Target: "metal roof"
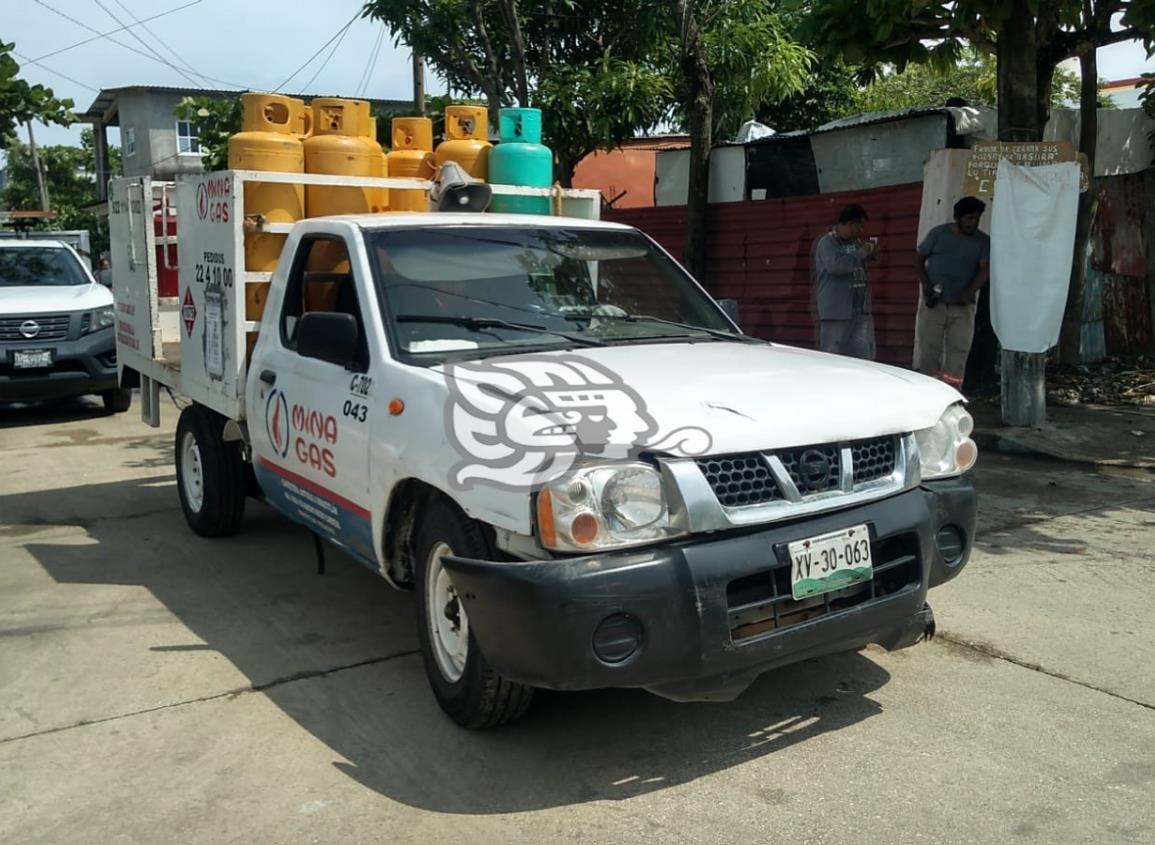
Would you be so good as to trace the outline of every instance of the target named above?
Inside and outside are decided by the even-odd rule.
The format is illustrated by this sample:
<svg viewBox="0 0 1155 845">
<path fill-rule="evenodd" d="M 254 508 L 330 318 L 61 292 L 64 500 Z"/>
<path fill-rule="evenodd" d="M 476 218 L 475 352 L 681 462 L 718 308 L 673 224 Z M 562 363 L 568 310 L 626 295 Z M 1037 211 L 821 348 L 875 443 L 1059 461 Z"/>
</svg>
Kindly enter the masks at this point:
<svg viewBox="0 0 1155 845">
<path fill-rule="evenodd" d="M 77 116 L 81 121 L 90 122 L 104 121 L 106 115 L 115 105 L 120 94 L 133 91 L 140 91 L 191 96 L 207 96 L 217 98 L 235 97 L 252 89 L 218 89 L 147 85 L 130 85 L 102 89 L 88 108 Z M 366 97 L 350 98 L 368 102 L 372 105 L 401 110 L 411 106 L 412 100 L 379 99 Z M 342 97 L 338 94 L 315 94 L 284 94 L 299 99 L 310 100 L 318 98 Z M 119 125 L 115 115 L 107 125 Z"/>
<path fill-rule="evenodd" d="M 957 120 L 962 113 L 961 109 L 945 107 L 924 107 L 901 111 L 879 112 L 869 112 L 829 122 L 812 131 L 797 131 L 777 134 L 764 138 L 754 139 L 743 144 L 733 143 L 718 146 L 745 146 L 771 144 L 847 129 L 864 127 L 939 115 L 943 116 L 950 120 Z"/>
</svg>

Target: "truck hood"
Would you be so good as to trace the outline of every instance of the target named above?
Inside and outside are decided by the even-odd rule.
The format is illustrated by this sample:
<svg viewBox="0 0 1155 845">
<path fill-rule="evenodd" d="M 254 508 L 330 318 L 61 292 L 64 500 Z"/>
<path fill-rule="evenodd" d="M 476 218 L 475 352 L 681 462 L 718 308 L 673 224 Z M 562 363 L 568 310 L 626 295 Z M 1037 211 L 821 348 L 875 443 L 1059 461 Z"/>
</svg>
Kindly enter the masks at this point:
<svg viewBox="0 0 1155 845">
<path fill-rule="evenodd" d="M 912 431 L 933 426 L 947 407 L 963 399 L 957 391 L 940 381 L 891 366 L 786 346 L 720 342 L 621 346 L 488 359 L 436 368 L 451 373 L 451 398 L 473 415 L 503 416 L 513 438 L 520 441 L 517 428 L 532 442 L 532 415 L 506 413 L 528 394 L 544 396 L 547 406 L 576 408 L 581 413 L 602 402 L 611 426 L 630 416 L 630 404 L 638 405 L 639 417 L 651 423 L 641 438 L 659 451 L 689 429 L 704 430 L 710 437 L 681 437 L 682 445 L 672 451 L 693 454 L 723 454 L 851 440 Z M 624 427 L 641 425 L 627 420 Z"/>
<path fill-rule="evenodd" d="M 0 315 L 32 315 L 91 310 L 113 305 L 113 295 L 105 286 L 94 283 L 73 286 L 32 286 L 0 287 Z"/>
</svg>

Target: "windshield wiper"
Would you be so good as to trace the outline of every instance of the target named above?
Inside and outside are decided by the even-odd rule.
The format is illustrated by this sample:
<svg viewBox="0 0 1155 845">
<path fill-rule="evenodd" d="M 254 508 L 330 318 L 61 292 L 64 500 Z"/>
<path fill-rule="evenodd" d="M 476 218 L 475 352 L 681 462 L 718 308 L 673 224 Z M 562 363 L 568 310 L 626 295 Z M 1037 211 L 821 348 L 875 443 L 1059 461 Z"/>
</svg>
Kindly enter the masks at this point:
<svg viewBox="0 0 1155 845">
<path fill-rule="evenodd" d="M 396 322 L 417 322 L 456 325 L 478 331 L 497 328 L 554 335 L 583 346 L 596 347 L 608 346 L 605 342 L 591 338 L 538 325 L 507 321 L 495 318 L 438 315 L 405 314 L 395 317 Z"/>
<path fill-rule="evenodd" d="M 739 342 L 748 342 L 764 343 L 759 339 L 743 334 L 708 328 L 649 315 L 607 315 L 591 314 L 589 318 L 600 320 L 610 320 L 634 323 L 639 322 L 651 322 L 699 332 L 722 339 Z"/>
</svg>

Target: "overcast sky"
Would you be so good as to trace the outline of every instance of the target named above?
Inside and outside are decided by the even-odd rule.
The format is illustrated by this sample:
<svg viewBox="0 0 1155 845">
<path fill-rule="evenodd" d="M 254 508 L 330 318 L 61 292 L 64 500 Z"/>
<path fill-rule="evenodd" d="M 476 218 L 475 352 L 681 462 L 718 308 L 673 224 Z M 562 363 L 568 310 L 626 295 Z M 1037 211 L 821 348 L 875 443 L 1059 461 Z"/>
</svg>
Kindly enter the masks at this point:
<svg viewBox="0 0 1155 845">
<path fill-rule="evenodd" d="M 275 90 L 359 12 L 364 0 L 327 0 L 318 3 L 299 0 L 45 0 L 0 0 L 0 39 L 15 43 L 23 79 L 51 86 L 58 96 L 71 98 L 79 112 L 91 105 L 99 89 L 130 85 L 161 85 L 195 88 L 188 76 L 206 88 L 229 88 L 221 82 L 197 77 L 197 73 L 256 90 Z M 383 28 L 379 22 L 357 18 L 327 63 L 334 42 L 281 90 L 291 93 L 355 96 Z M 395 48 L 392 35 L 386 32 L 362 96 L 405 99 L 412 96 L 411 60 L 406 47 Z M 106 37 L 42 59 L 42 66 L 29 62 L 95 36 L 84 24 L 102 33 L 133 23 L 132 15 L 144 20 L 152 35 L 138 27 L 111 35 L 122 47 Z M 38 143 L 79 143 L 79 130 L 36 126 Z M 157 60 L 130 32 L 137 33 L 168 61 L 186 69 L 187 76 Z M 443 84 L 431 77 L 427 81 L 427 94 L 442 93 Z M 181 9 L 149 22 L 148 17 L 175 9 Z"/>
<path fill-rule="evenodd" d="M 51 86 L 58 96 L 73 98 L 78 112 L 88 108 L 99 89 L 129 85 L 163 85 L 194 87 L 187 77 L 157 60 L 127 31 L 112 35 L 123 47 L 105 38 L 47 56 L 93 36 L 84 24 L 102 33 L 132 22 L 132 15 L 142 19 L 187 6 L 145 24 L 152 34 L 136 26 L 131 29 L 173 64 L 192 69 L 185 71 L 205 87 L 229 87 L 195 76 L 199 73 L 255 90 L 274 90 L 359 12 L 363 0 L 246 0 L 1 0 L 0 39 L 15 43 L 24 79 Z M 333 44 L 284 87 L 285 92 L 356 96 L 382 28 L 379 23 L 358 18 L 349 28 L 334 55 L 325 63 Z M 394 47 L 392 35 L 386 33 L 362 96 L 405 99 L 412 95 L 412 76 L 408 50 Z M 1136 76 L 1145 71 L 1155 71 L 1155 62 L 1147 59 L 1141 44 L 1129 43 L 1099 50 L 1099 75 L 1110 80 Z M 79 129 L 37 128 L 38 143 L 79 143 Z M 442 93 L 443 84 L 429 77 L 427 93 Z M 27 61 L 43 57 L 43 66 Z"/>
</svg>

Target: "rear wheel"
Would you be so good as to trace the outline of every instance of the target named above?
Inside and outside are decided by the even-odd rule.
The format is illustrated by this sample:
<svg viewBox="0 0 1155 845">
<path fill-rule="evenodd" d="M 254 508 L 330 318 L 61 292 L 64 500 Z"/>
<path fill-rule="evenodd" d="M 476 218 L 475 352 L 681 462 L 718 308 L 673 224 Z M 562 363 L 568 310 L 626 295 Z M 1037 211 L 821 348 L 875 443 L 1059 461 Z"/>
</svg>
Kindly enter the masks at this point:
<svg viewBox="0 0 1155 845">
<path fill-rule="evenodd" d="M 126 411 L 130 408 L 132 399 L 132 390 L 129 388 L 118 388 L 104 391 L 100 394 L 102 399 L 105 410 L 110 413 L 121 413 Z"/>
<path fill-rule="evenodd" d="M 224 418 L 202 406 L 192 405 L 182 411 L 177 427 L 175 444 L 176 454 L 177 482 L 181 505 L 187 522 L 194 532 L 205 537 L 225 536 L 235 532 L 243 514 L 245 499 L 245 465 L 238 444 L 223 440 Z"/>
<path fill-rule="evenodd" d="M 418 635 L 427 676 L 439 705 L 457 723 L 468 728 L 491 728 L 514 721 L 528 711 L 534 688 L 505 679 L 491 667 L 481 653 L 471 630 L 465 608 L 457 594 L 448 572 L 441 564 L 442 558 L 455 555 L 484 559 L 492 553 L 481 528 L 446 500 L 436 499 L 427 507 L 417 534 L 415 550 Z"/>
</svg>

